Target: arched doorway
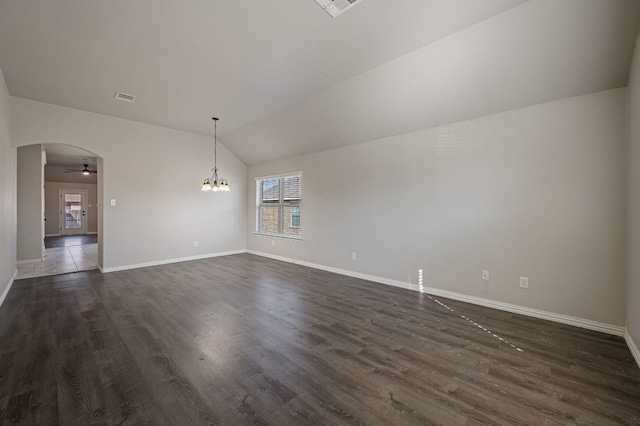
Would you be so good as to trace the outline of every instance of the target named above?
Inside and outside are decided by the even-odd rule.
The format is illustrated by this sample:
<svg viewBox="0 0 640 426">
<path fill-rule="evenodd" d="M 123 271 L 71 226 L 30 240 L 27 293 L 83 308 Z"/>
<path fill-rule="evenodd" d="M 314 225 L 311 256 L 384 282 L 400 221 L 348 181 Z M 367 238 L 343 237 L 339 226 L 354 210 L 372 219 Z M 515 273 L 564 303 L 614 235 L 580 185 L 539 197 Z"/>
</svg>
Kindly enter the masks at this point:
<svg viewBox="0 0 640 426">
<path fill-rule="evenodd" d="M 102 160 L 95 154 L 85 149 L 72 145 L 56 143 L 46 143 L 18 147 L 17 183 L 18 187 L 17 196 L 18 217 L 17 230 L 17 279 L 60 274 L 95 269 L 102 263 L 101 254 L 102 239 L 100 233 L 102 203 L 100 197 Z"/>
</svg>

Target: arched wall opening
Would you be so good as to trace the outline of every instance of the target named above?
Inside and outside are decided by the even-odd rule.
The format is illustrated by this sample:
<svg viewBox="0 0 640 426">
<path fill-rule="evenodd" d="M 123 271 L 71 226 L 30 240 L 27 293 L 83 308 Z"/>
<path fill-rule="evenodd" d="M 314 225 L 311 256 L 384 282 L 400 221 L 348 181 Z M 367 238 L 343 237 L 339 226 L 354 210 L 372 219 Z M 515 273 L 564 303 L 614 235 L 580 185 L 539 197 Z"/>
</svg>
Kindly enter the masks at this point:
<svg viewBox="0 0 640 426">
<path fill-rule="evenodd" d="M 46 271 L 40 271 L 39 275 L 50 275 L 74 271 L 71 265 L 76 265 L 77 270 L 100 268 L 103 263 L 103 248 L 104 244 L 103 225 L 103 158 L 81 145 L 44 141 L 39 143 L 25 144 L 17 147 L 17 206 L 18 214 L 16 235 L 17 239 L 16 245 L 18 274 L 27 276 L 29 265 L 39 261 L 44 263 L 35 263 L 35 268 L 42 267 Z M 87 237 L 81 241 L 74 236 L 75 241 L 93 242 L 93 236 L 97 235 L 97 256 L 95 252 L 96 246 L 86 248 L 94 250 L 89 263 L 84 256 L 75 257 L 70 265 L 64 265 L 60 262 L 53 262 L 50 255 L 45 260 L 45 237 L 49 243 L 60 237 L 72 235 Z M 78 259 L 85 260 L 82 265 Z"/>
</svg>

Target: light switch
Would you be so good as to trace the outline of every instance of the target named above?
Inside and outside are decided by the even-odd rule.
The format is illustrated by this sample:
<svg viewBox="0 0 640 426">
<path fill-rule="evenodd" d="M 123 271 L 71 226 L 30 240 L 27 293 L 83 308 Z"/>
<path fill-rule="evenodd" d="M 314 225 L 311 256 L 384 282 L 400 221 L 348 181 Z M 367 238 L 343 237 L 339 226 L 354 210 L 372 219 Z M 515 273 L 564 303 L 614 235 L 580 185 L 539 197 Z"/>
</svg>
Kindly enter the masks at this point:
<svg viewBox="0 0 640 426">
<path fill-rule="evenodd" d="M 110 199 L 110 205 L 112 206 L 116 206 L 116 199 Z"/>
</svg>

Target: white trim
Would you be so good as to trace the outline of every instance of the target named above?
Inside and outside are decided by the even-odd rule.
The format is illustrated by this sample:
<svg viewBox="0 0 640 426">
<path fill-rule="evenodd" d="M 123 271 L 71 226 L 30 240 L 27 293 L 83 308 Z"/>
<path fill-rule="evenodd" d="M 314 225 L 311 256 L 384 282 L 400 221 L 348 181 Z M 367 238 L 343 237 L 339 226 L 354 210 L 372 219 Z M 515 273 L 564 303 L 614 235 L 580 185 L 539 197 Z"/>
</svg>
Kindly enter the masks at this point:
<svg viewBox="0 0 640 426">
<path fill-rule="evenodd" d="M 15 269 L 13 275 L 0 298 L 0 305 L 1 307 L 8 294 L 17 275 L 18 271 L 19 270 Z"/>
<path fill-rule="evenodd" d="M 85 235 L 96 235 L 99 233 L 96 231 L 94 232 L 86 232 Z"/>
<path fill-rule="evenodd" d="M 56 237 L 62 235 L 58 233 L 56 234 L 45 234 L 45 237 Z"/>
<path fill-rule="evenodd" d="M 271 179 L 286 177 L 295 176 L 302 176 L 302 171 L 295 171 L 297 172 L 292 172 L 276 174 L 258 177 L 254 177 L 256 182 L 260 180 Z"/>
<path fill-rule="evenodd" d="M 635 360 L 639 367 L 640 367 L 640 350 L 632 338 L 628 331 L 629 330 L 625 330 L 624 337 L 627 344 Z"/>
<path fill-rule="evenodd" d="M 241 250 L 213 253 L 201 255 L 178 258 L 147 262 L 137 264 L 118 266 L 105 268 L 98 265 L 98 269 L 103 273 L 107 273 L 154 266 L 196 260 L 230 255 L 246 253 L 246 249 L 241 249 Z"/>
<path fill-rule="evenodd" d="M 624 327 L 571 316 L 506 303 L 447 291 L 428 287 L 425 290 L 426 293 L 449 298 L 474 304 L 519 314 L 569 325 L 605 333 L 618 336 L 623 336 L 625 331 Z"/>
<path fill-rule="evenodd" d="M 277 238 L 302 241 L 303 239 L 302 235 L 284 234 L 277 234 L 269 233 L 257 232 L 257 231 L 253 233 L 255 235 L 267 237 Z M 298 228 L 295 229 L 299 229 L 299 226 Z"/>
<path fill-rule="evenodd" d="M 22 265 L 31 263 L 42 262 L 43 260 L 43 258 L 38 258 L 34 259 L 31 259 L 19 260 L 15 263 L 18 265 Z"/>
<path fill-rule="evenodd" d="M 623 336 L 626 332 L 624 327 L 599 322 L 581 318 L 535 309 L 468 295 L 452 292 L 431 287 L 423 286 L 422 292 L 433 295 L 505 311 L 565 324 L 619 336 Z M 406 289 L 416 291 L 420 291 L 419 285 L 390 279 L 326 266 L 252 250 L 246 250 L 251 254 L 322 270 Z"/>
</svg>

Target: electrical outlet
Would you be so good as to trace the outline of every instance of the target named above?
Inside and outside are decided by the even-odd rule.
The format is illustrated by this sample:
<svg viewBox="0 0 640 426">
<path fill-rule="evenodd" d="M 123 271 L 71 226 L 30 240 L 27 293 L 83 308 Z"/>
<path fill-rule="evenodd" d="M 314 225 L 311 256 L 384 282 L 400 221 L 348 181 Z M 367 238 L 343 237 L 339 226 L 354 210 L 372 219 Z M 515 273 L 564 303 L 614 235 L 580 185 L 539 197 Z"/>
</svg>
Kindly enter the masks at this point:
<svg viewBox="0 0 640 426">
<path fill-rule="evenodd" d="M 489 279 L 489 271 L 487 270 L 482 270 L 482 275 L 481 273 L 482 279 L 483 280 L 488 281 Z"/>
<path fill-rule="evenodd" d="M 355 262 L 356 258 L 356 252 L 352 252 L 351 255 L 352 260 L 354 260 Z"/>
<path fill-rule="evenodd" d="M 520 277 L 519 286 L 522 288 L 528 288 L 529 286 L 529 284 L 528 277 Z"/>
<path fill-rule="evenodd" d="M 272 244 L 270 245 L 275 246 L 275 239 L 272 239 L 271 242 Z"/>
<path fill-rule="evenodd" d="M 193 241 L 193 247 L 195 247 L 193 248 L 198 247 L 198 241 Z"/>
</svg>

